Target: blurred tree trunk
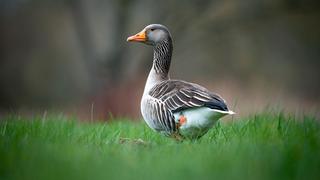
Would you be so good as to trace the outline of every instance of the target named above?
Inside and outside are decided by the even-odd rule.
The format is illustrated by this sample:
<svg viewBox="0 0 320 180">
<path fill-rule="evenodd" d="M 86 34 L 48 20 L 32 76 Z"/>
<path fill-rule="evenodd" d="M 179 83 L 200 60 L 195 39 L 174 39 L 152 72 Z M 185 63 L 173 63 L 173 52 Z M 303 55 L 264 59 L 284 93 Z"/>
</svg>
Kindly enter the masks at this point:
<svg viewBox="0 0 320 180">
<path fill-rule="evenodd" d="M 110 54 L 108 58 L 109 60 L 107 65 L 109 70 L 109 74 L 112 78 L 115 84 L 119 80 L 123 78 L 123 70 L 125 69 L 124 62 L 124 57 L 123 53 L 124 53 L 126 49 L 124 45 L 126 40 L 126 37 L 124 36 L 127 25 L 128 25 L 129 9 L 132 6 L 130 5 L 136 1 L 130 0 L 117 0 L 115 4 L 115 15 L 114 17 L 116 20 L 113 28 L 115 33 L 113 37 L 114 37 L 113 42 L 113 46 L 112 54 Z"/>
<path fill-rule="evenodd" d="M 112 39 L 105 39 L 111 41 L 112 47 L 110 51 L 111 53 L 106 54 L 103 61 L 99 61 L 94 49 L 95 47 L 92 34 L 92 30 L 90 26 L 90 18 L 88 18 L 88 14 L 86 4 L 85 0 L 72 0 L 68 1 L 68 5 L 71 9 L 74 19 L 76 32 L 79 40 L 83 55 L 85 57 L 87 66 L 90 70 L 95 72 L 91 72 L 91 74 L 105 76 L 106 81 L 110 81 L 114 84 L 122 79 L 123 72 L 124 68 L 124 64 L 123 54 L 125 51 L 125 38 L 123 35 L 126 29 L 129 9 L 131 5 L 135 1 L 125 0 L 121 0 L 109 2 L 110 5 L 113 6 L 114 13 L 113 18 L 115 19 L 112 24 L 108 24 L 108 26 L 114 26 L 108 28 L 112 29 Z M 101 62 L 103 64 L 96 65 Z M 92 84 L 100 84 L 99 82 Z M 101 74 L 99 73 L 96 72 L 102 72 Z"/>
</svg>

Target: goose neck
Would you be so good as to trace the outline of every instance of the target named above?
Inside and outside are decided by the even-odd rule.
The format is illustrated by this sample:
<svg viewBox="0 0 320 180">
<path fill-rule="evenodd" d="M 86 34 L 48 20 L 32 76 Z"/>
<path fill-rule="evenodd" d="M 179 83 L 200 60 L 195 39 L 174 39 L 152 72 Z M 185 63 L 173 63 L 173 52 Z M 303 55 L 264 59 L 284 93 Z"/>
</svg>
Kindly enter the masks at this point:
<svg viewBox="0 0 320 180">
<path fill-rule="evenodd" d="M 172 41 L 170 37 L 169 39 L 157 43 L 154 47 L 153 66 L 154 67 L 152 67 L 156 73 L 161 75 L 162 76 L 168 75 L 170 67 L 171 62 L 172 50 L 173 50 L 172 45 Z"/>
<path fill-rule="evenodd" d="M 170 79 L 168 74 L 169 72 L 171 60 L 172 52 L 172 43 L 170 38 L 169 40 L 158 43 L 154 46 L 154 50 L 153 65 L 148 77 L 145 88 L 144 93 L 144 94 L 148 93 L 151 88 L 155 85 L 166 80 Z"/>
</svg>

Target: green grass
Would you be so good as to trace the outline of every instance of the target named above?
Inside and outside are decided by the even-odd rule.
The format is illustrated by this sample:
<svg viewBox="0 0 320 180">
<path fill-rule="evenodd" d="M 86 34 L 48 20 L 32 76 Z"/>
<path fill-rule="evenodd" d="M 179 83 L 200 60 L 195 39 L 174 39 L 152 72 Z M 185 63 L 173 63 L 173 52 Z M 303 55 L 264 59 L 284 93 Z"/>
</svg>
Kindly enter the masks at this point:
<svg viewBox="0 0 320 180">
<path fill-rule="evenodd" d="M 320 126 L 317 119 L 309 117 L 299 118 L 281 114 L 263 113 L 254 116 L 226 123 L 219 122 L 210 132 L 198 141 L 186 141 L 179 143 L 153 132 L 142 122 L 137 123 L 126 121 L 120 121 L 108 123 L 80 123 L 75 120 L 59 116 L 51 116 L 45 119 L 37 118 L 31 119 L 14 116 L 0 120 L 0 179 L 84 179 L 260 179 L 320 179 Z M 144 142 L 137 141 L 140 137 Z"/>
</svg>

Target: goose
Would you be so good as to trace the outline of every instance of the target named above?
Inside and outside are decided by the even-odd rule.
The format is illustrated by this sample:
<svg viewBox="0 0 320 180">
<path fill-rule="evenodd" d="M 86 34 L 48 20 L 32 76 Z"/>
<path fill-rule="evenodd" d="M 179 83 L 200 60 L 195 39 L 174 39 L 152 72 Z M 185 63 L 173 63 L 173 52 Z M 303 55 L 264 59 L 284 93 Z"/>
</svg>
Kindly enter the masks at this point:
<svg viewBox="0 0 320 180">
<path fill-rule="evenodd" d="M 152 24 L 147 26 L 140 32 L 127 38 L 127 42 L 138 42 L 153 46 L 153 64 L 148 76 L 142 97 L 140 107 L 143 118 L 148 126 L 155 131 L 166 136 L 172 137 L 176 139 L 196 139 L 201 137 L 208 132 L 208 130 L 214 126 L 215 122 L 225 115 L 231 115 L 235 113 L 227 108 L 226 101 L 218 95 L 197 84 L 192 83 L 180 80 L 174 80 L 169 78 L 169 71 L 173 48 L 172 37 L 167 27 L 160 24 Z"/>
</svg>

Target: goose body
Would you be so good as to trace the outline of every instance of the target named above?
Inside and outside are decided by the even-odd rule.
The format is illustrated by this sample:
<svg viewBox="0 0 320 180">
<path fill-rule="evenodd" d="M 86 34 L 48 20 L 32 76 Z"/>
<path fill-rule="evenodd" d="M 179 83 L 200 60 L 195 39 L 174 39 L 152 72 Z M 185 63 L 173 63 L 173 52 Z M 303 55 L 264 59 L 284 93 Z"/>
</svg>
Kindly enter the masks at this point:
<svg viewBox="0 0 320 180">
<path fill-rule="evenodd" d="M 142 42 L 149 45 L 152 45 L 154 50 L 153 65 L 148 76 L 141 101 L 141 112 L 145 121 L 150 128 L 162 134 L 178 138 L 190 138 L 192 139 L 201 137 L 222 117 L 229 114 L 235 114 L 229 110 L 225 102 L 220 96 L 209 91 L 205 88 L 199 85 L 180 80 L 171 80 L 168 75 L 171 61 L 172 49 L 172 39 L 169 31 L 165 26 L 158 24 L 147 25 L 140 33 L 128 38 L 127 41 L 131 41 Z"/>
</svg>

